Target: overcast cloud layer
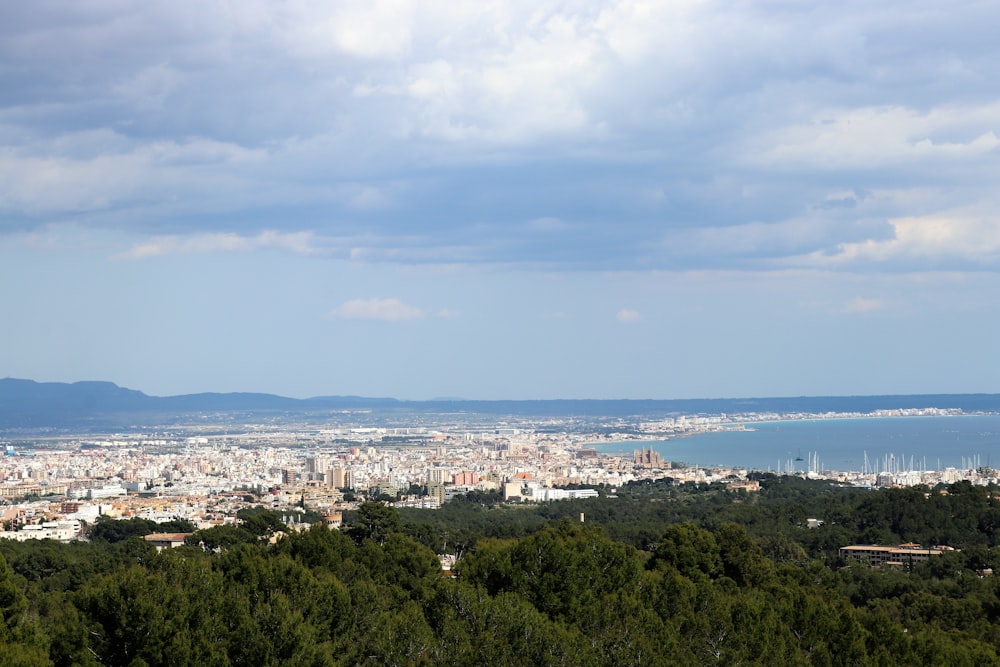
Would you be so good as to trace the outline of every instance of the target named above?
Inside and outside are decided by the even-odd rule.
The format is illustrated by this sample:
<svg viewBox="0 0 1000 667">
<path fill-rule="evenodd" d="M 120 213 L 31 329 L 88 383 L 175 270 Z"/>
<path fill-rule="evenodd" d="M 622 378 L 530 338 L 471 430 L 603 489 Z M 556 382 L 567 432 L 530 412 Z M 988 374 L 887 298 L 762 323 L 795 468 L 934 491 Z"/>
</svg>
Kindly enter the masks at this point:
<svg viewBox="0 0 1000 667">
<path fill-rule="evenodd" d="M 136 2 L 132 1 L 5 3 L 0 18 L 0 304 L 11 322 L 0 334 L 0 374 L 56 380 L 100 377 L 155 393 L 209 390 L 264 390 L 290 394 L 361 393 L 407 397 L 663 397 L 1000 390 L 1000 206 L 1000 46 L 996 3 L 658 2 Z"/>
</svg>

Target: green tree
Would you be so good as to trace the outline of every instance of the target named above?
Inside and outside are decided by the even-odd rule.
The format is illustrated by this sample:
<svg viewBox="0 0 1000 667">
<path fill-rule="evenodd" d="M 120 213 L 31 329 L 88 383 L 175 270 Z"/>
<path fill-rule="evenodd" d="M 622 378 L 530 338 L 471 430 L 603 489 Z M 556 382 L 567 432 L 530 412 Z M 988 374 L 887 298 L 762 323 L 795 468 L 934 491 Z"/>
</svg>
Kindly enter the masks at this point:
<svg viewBox="0 0 1000 667">
<path fill-rule="evenodd" d="M 263 507 L 258 507 L 241 508 L 237 513 L 237 518 L 241 520 L 241 527 L 248 532 L 259 537 L 269 536 L 280 531 L 287 533 L 288 529 L 279 513 Z"/>
<path fill-rule="evenodd" d="M 694 579 L 702 577 L 714 578 L 722 572 L 723 565 L 720 555 L 720 549 L 713 534 L 690 523 L 683 523 L 669 526 L 657 544 L 653 556 L 649 562 L 649 567 L 656 567 L 662 564 L 675 568 L 684 576 Z"/>
<path fill-rule="evenodd" d="M 159 531 L 157 523 L 151 520 L 137 517 L 116 520 L 105 516 L 100 516 L 88 532 L 88 538 L 93 541 L 101 541 L 111 543 L 121 542 L 133 537 L 142 537 Z"/>
<path fill-rule="evenodd" d="M 743 526 L 732 523 L 725 523 L 715 532 L 715 539 L 719 546 L 719 552 L 724 575 L 732 579 L 740 586 L 759 586 L 773 576 L 773 564 L 764 555 L 762 550 L 753 540 Z"/>
<path fill-rule="evenodd" d="M 240 526 L 230 525 L 220 525 L 194 532 L 185 539 L 185 544 L 192 546 L 198 546 L 209 551 L 228 549 L 240 544 L 254 543 L 258 541 L 258 536 Z"/>
<path fill-rule="evenodd" d="M 360 505 L 348 528 L 348 535 L 358 543 L 368 539 L 382 546 L 389 535 L 400 530 L 400 521 L 399 516 L 395 509 L 381 502 L 365 502 Z"/>
<path fill-rule="evenodd" d="M 36 624 L 27 619 L 28 599 L 15 580 L 15 576 L 4 558 L 0 555 L 0 664 L 22 667 L 30 667 L 48 665 L 48 639 Z"/>
</svg>

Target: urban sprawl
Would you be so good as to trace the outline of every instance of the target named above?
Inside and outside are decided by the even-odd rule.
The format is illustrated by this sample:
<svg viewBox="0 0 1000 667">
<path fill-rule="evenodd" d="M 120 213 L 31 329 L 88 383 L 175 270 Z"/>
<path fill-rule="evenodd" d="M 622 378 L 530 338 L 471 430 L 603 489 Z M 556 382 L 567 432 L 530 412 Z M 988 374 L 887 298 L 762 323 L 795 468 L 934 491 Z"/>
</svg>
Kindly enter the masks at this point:
<svg viewBox="0 0 1000 667">
<path fill-rule="evenodd" d="M 545 502 L 597 496 L 597 486 L 612 489 L 630 482 L 668 477 L 680 482 L 723 483 L 751 492 L 759 488 L 748 468 L 690 466 L 664 458 L 646 443 L 716 431 L 752 428 L 754 423 L 791 420 L 962 414 L 959 410 L 920 409 L 836 414 L 761 414 L 677 416 L 649 421 L 511 418 L 503 421 L 459 415 L 386 419 L 361 411 L 329 415 L 321 425 L 268 422 L 222 429 L 206 414 L 195 424 L 112 435 L 21 437 L 0 440 L 6 455 L 0 459 L 0 499 L 3 525 L 0 539 L 50 538 L 66 541 L 77 538 L 82 526 L 103 516 L 113 518 L 141 517 L 157 522 L 186 519 L 200 529 L 237 522 L 236 514 L 242 507 L 262 505 L 280 512 L 294 525 L 297 510 L 306 507 L 322 514 L 331 525 L 338 526 L 343 512 L 368 499 L 381 499 L 399 506 L 438 508 L 458 494 L 493 492 L 512 502 Z M 992 470 L 976 466 L 941 470 L 869 469 L 858 471 L 819 470 L 812 459 L 779 472 L 872 487 L 946 483 L 966 479 L 978 485 L 999 482 Z M 607 453 L 601 449 L 631 450 L 629 454 Z"/>
</svg>

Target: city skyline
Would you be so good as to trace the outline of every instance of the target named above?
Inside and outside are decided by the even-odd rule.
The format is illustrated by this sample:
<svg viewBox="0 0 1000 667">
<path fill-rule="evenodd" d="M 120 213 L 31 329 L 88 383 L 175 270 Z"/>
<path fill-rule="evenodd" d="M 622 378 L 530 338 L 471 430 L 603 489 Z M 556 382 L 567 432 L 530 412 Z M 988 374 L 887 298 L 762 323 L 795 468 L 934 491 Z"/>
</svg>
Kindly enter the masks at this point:
<svg viewBox="0 0 1000 667">
<path fill-rule="evenodd" d="M 498 2 L 473 6 L 388 0 L 362 3 L 41 3 L 0 7 L 0 375 L 49 382 L 104 380 L 158 396 L 211 392 L 259 392 L 287 396 L 389 396 L 400 399 L 672 399 L 734 397 L 1000 393 L 1000 194 L 1000 82 L 992 73 L 1000 53 L 989 4 L 772 4 L 587 2 L 568 8 L 560 3 Z"/>
</svg>

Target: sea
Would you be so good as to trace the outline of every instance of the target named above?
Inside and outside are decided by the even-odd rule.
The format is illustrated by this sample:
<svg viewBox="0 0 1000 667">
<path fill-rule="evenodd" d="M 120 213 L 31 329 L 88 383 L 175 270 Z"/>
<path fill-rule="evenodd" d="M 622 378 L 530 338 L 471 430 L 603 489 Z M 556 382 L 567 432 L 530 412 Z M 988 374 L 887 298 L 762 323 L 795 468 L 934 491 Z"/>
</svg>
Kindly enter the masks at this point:
<svg viewBox="0 0 1000 667">
<path fill-rule="evenodd" d="M 983 466 L 1000 467 L 1000 415 L 983 415 L 810 419 L 746 424 L 747 429 L 705 433 L 662 440 L 619 442 L 596 445 L 594 449 L 606 453 L 631 453 L 636 449 L 651 448 L 667 460 L 694 466 L 720 466 L 779 472 L 818 470 L 831 471 L 889 471 L 967 469 Z"/>
</svg>

